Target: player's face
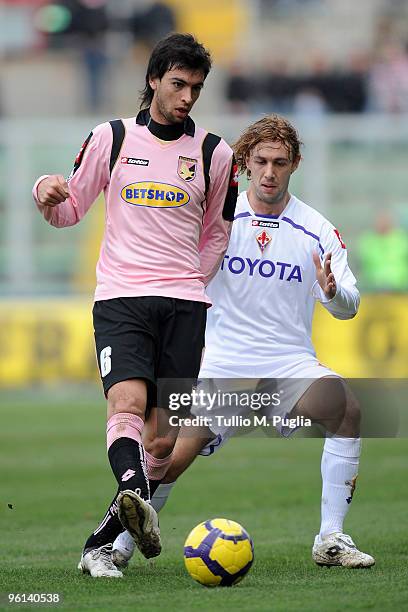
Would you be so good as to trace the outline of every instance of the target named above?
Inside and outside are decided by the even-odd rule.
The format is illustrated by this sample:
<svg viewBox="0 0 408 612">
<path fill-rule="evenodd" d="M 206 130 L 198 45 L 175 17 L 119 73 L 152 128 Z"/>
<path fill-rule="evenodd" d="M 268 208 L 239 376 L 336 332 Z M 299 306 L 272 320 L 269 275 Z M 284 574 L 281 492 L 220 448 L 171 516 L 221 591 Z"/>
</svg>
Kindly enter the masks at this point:
<svg viewBox="0 0 408 612">
<path fill-rule="evenodd" d="M 153 119 L 158 122 L 167 125 L 181 123 L 185 120 L 199 96 L 204 84 L 204 74 L 200 71 L 194 71 L 178 68 L 173 68 L 166 72 L 161 79 L 155 78 L 149 81 L 154 92 L 150 112 Z"/>
<path fill-rule="evenodd" d="M 284 144 L 277 141 L 276 142 L 260 143 L 252 150 L 246 161 L 247 168 L 250 170 L 251 179 L 248 194 L 251 204 L 263 209 L 258 212 L 268 212 L 269 207 L 272 207 L 273 212 L 281 212 L 286 205 L 289 199 L 288 187 L 291 175 L 297 168 L 301 157 L 292 160 L 288 151 Z"/>
</svg>

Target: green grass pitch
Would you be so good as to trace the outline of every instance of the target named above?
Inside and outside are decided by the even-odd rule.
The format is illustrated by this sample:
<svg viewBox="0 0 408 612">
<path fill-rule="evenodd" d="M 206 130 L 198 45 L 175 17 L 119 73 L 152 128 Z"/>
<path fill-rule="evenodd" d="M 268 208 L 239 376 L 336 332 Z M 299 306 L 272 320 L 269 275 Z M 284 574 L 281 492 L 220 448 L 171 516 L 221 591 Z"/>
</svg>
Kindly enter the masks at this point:
<svg viewBox="0 0 408 612">
<path fill-rule="evenodd" d="M 377 565 L 369 570 L 348 570 L 341 568 L 319 568 L 310 560 L 311 546 L 319 524 L 321 440 L 311 439 L 242 438 L 234 440 L 212 458 L 200 458 L 180 480 L 160 518 L 164 545 L 162 555 L 152 562 L 136 557 L 123 580 L 95 580 L 80 574 L 76 568 L 84 539 L 101 518 L 115 488 L 106 456 L 104 426 L 105 402 L 91 391 L 81 395 L 65 393 L 60 398 L 56 389 L 47 400 L 33 393 L 18 397 L 3 393 L 0 405 L 0 534 L 0 610 L 18 608 L 7 604 L 6 593 L 60 593 L 64 597 L 60 609 L 105 611 L 138 610 L 263 610 L 290 611 L 399 610 L 408 609 L 407 552 L 406 528 L 408 489 L 407 469 L 408 439 L 365 440 L 358 485 L 345 527 L 362 549 L 376 556 Z M 252 570 L 242 583 L 232 588 L 207 589 L 193 582 L 184 569 L 182 550 L 185 536 L 200 521 L 218 516 L 230 518 L 243 524 L 255 542 L 255 560 Z"/>
</svg>

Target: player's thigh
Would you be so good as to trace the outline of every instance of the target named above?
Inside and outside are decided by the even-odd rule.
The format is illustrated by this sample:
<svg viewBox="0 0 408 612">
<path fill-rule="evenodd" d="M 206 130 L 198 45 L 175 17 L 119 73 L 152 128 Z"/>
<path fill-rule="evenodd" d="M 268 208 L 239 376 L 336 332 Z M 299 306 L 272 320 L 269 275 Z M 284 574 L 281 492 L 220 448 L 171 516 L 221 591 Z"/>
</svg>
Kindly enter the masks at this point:
<svg viewBox="0 0 408 612">
<path fill-rule="evenodd" d="M 156 410 L 152 411 L 149 417 L 150 429 L 156 433 L 154 441 L 151 432 L 149 445 L 152 450 L 152 454 L 157 457 L 164 457 L 172 451 L 179 431 L 178 418 L 172 423 L 170 417 L 175 416 L 182 418 L 188 416 L 190 412 L 190 406 L 188 402 L 181 402 L 176 412 L 169 410 L 171 397 L 174 401 L 182 397 L 189 397 L 198 377 L 204 343 L 206 316 L 206 307 L 204 303 L 187 300 L 169 299 L 163 304 L 160 320 L 158 353 L 156 362 L 157 384 L 157 403 Z"/>
<path fill-rule="evenodd" d="M 300 398 L 296 404 L 290 416 L 303 416 L 310 419 L 314 422 L 323 425 L 329 432 L 352 437 L 358 434 L 360 422 L 360 413 L 358 401 L 344 379 L 334 376 L 328 376 L 312 381 L 309 387 Z"/>
<path fill-rule="evenodd" d="M 124 401 L 127 392 L 135 392 L 140 399 L 143 395 L 143 382 L 151 386 L 155 381 L 155 335 L 144 298 L 119 298 L 95 302 L 93 310 L 93 317 L 97 360 L 104 390 L 106 397 L 113 386 L 126 381 L 137 380 L 142 381 L 138 384 L 132 383 L 118 386 L 116 394 Z"/>
<path fill-rule="evenodd" d="M 169 379 L 196 379 L 199 372 L 204 344 L 207 305 L 201 302 L 187 300 L 173 299 L 173 308 L 161 322 L 161 335 L 160 355 L 158 365 L 158 378 Z"/>
</svg>

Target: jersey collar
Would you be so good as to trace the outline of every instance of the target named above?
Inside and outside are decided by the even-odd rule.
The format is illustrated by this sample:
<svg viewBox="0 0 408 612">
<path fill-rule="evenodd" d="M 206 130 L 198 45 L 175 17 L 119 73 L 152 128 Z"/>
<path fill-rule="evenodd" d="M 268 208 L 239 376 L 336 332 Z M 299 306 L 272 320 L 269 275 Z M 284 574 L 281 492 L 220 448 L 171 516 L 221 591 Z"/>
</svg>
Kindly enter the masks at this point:
<svg viewBox="0 0 408 612">
<path fill-rule="evenodd" d="M 149 109 L 142 109 L 138 114 L 136 118 L 136 122 L 138 125 L 147 126 L 149 129 L 149 123 L 151 123 L 151 118 L 150 114 Z M 195 133 L 195 124 L 191 117 L 187 116 L 188 117 L 184 120 L 182 133 L 183 133 L 189 136 L 194 137 Z M 163 132 L 167 131 L 169 130 L 165 128 L 175 129 L 173 126 L 167 126 L 155 123 L 154 126 L 160 125 L 160 128 L 163 128 Z M 160 138 L 161 136 L 153 131 L 152 133 Z M 174 138 L 163 138 L 170 140 Z"/>
<path fill-rule="evenodd" d="M 251 215 L 255 217 L 269 219 L 274 219 L 278 220 L 284 217 L 287 212 L 293 201 L 293 196 L 294 195 L 290 194 L 290 198 L 283 211 L 278 215 L 269 215 L 265 214 L 263 215 L 255 213 L 250 204 L 248 198 L 247 193 L 245 190 L 245 195 L 247 206 L 249 210 Z"/>
</svg>

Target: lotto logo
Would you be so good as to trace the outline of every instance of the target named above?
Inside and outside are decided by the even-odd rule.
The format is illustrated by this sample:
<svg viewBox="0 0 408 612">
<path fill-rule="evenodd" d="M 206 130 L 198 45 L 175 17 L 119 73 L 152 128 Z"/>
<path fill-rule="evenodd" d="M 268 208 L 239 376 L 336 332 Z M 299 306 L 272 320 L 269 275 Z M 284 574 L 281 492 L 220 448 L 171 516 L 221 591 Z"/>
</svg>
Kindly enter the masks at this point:
<svg viewBox="0 0 408 612">
<path fill-rule="evenodd" d="M 136 473 L 135 470 L 131 469 L 129 469 L 122 475 L 121 480 L 123 482 L 125 482 L 132 478 Z"/>
<path fill-rule="evenodd" d="M 121 163 L 126 164 L 132 165 L 147 166 L 149 165 L 149 160 L 144 159 L 140 158 L 126 157 L 122 157 L 121 159 Z"/>
</svg>

